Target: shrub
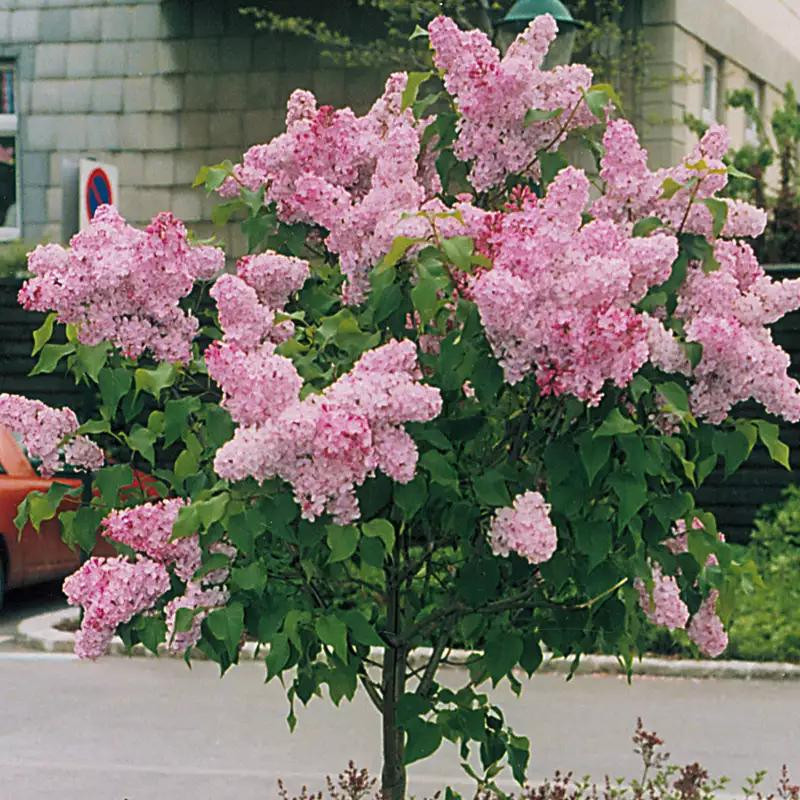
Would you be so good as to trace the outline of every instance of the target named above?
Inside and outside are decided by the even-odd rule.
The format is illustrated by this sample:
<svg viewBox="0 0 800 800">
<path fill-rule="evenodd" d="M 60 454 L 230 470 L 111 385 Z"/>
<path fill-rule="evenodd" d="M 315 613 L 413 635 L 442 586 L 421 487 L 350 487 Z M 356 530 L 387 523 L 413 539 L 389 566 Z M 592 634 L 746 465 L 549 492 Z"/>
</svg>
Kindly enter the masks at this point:
<svg viewBox="0 0 800 800">
<path fill-rule="evenodd" d="M 226 274 L 222 249 L 192 240 L 171 213 L 158 214 L 144 232 L 130 226 L 109 206 L 65 249 L 53 244 L 35 249 L 19 300 L 28 308 L 51 313 L 34 338 L 41 373 L 64 361 L 76 378 L 99 393 L 98 415 L 82 424 L 73 413 L 0 395 L 0 421 L 17 429 L 49 470 L 66 460 L 93 469 L 91 500 L 78 509 L 58 510 L 69 487 L 58 483 L 45 495 L 28 495 L 17 523 L 59 516 L 66 542 L 90 552 L 99 533 L 117 545 L 119 557 L 90 560 L 64 583 L 68 600 L 85 609 L 75 648 L 84 658 L 101 656 L 116 630 L 126 641 L 188 653 L 196 646 L 227 671 L 247 634 L 266 646 L 267 677 L 286 681 L 292 726 L 295 704 L 326 693 L 336 704 L 363 689 L 382 717 L 385 800 L 402 800 L 408 764 L 431 755 L 446 738 L 481 758 L 476 778 L 487 788 L 504 767 L 522 783 L 529 758 L 529 740 L 515 734 L 482 686 L 506 681 L 521 691 L 515 668 L 536 672 L 544 646 L 563 657 L 607 647 L 631 666 L 649 623 L 682 629 L 707 655 L 720 655 L 728 641 L 724 626 L 750 568 L 718 534 L 714 517 L 695 506 L 694 492 L 720 460 L 730 474 L 760 445 L 786 467 L 788 451 L 774 422 L 737 418 L 733 406 L 751 397 L 773 413 L 800 420 L 800 385 L 787 375 L 788 356 L 771 341 L 766 326 L 800 304 L 800 281 L 772 282 L 740 237 L 757 235 L 766 221 L 760 208 L 716 196 L 726 185 L 727 132 L 715 126 L 677 167 L 652 173 L 631 124 L 612 115 L 616 94 L 582 65 L 540 69 L 557 26 L 547 15 L 538 17 L 502 57 L 483 34 L 438 16 L 426 31 L 433 69 L 393 75 L 367 115 L 319 105 L 311 93 L 297 89 L 287 101 L 287 132 L 246 152 L 241 163 L 205 166 L 195 182 L 222 197 L 213 220 L 240 219 L 251 253 Z M 592 197 L 590 175 L 568 164 L 561 146 L 571 134 L 577 144 L 593 138 L 602 195 Z M 439 669 L 456 643 L 476 651 L 457 690 L 438 682 Z M 66 344 L 49 342 L 56 323 L 66 325 Z M 108 465 L 92 436 L 116 458 Z"/>
<path fill-rule="evenodd" d="M 757 521 L 747 553 L 757 565 L 763 582 L 743 594 L 737 604 L 737 614 L 730 630 L 730 652 L 733 657 L 757 660 L 773 660 L 800 661 L 800 543 L 800 487 L 792 486 L 786 490 L 783 502 L 765 508 Z"/>
<path fill-rule="evenodd" d="M 22 241 L 0 242 L 0 278 L 16 278 L 28 276 L 27 263 L 28 252 L 32 250 L 35 245 Z"/>
</svg>

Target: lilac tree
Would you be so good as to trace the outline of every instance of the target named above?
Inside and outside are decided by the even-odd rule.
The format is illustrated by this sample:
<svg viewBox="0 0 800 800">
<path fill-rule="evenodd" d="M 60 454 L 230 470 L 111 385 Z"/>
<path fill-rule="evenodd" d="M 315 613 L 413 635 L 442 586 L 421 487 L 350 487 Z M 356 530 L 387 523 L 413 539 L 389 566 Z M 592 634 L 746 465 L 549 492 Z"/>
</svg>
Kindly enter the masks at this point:
<svg viewBox="0 0 800 800">
<path fill-rule="evenodd" d="M 98 414 L 81 425 L 53 423 L 57 410 L 21 414 L 23 399 L 2 398 L 0 421 L 21 431 L 30 449 L 55 453 L 71 436 L 94 437 L 112 460 L 95 470 L 81 508 L 57 512 L 67 487 L 29 498 L 20 510 L 19 525 L 59 514 L 65 540 L 89 553 L 100 534 L 120 551 L 115 559 L 92 558 L 64 584 L 70 602 L 83 607 L 78 654 L 98 658 L 113 635 L 187 655 L 196 647 L 226 670 L 236 662 L 245 636 L 263 644 L 268 677 L 286 681 L 291 710 L 325 691 L 335 704 L 364 690 L 383 719 L 383 794 L 393 800 L 406 794 L 406 766 L 433 753 L 445 738 L 457 745 L 467 771 L 487 787 L 505 765 L 524 781 L 530 743 L 510 729 L 482 685 L 507 680 L 516 692 L 541 663 L 544 648 L 578 662 L 581 653 L 603 647 L 632 665 L 646 622 L 684 629 L 703 653 L 720 654 L 736 589 L 753 575 L 692 496 L 719 462 L 731 474 L 759 442 L 785 467 L 788 453 L 773 422 L 735 417 L 735 404 L 753 397 L 771 414 L 800 419 L 800 386 L 787 375 L 788 356 L 773 343 L 767 326 L 800 304 L 800 281 L 774 283 L 759 266 L 746 239 L 760 234 L 766 218 L 758 208 L 716 196 L 728 180 L 726 131 L 715 126 L 678 166 L 653 172 L 630 124 L 613 116 L 614 93 L 581 65 L 540 69 L 556 23 L 538 17 L 502 57 L 485 36 L 439 16 L 428 28 L 434 70 L 390 76 L 384 93 L 364 116 L 323 106 L 304 90 L 289 97 L 285 133 L 246 152 L 241 163 L 204 167 L 196 183 L 222 196 L 214 221 L 240 218 L 251 252 L 226 273 L 220 248 L 191 241 L 181 223 L 164 213 L 142 232 L 105 207 L 67 249 L 49 244 L 34 251 L 20 299 L 25 307 L 51 312 L 35 339 L 41 371 L 62 361 L 98 394 Z M 454 647 L 470 650 L 462 688 L 448 689 L 436 677 Z M 568 137 L 598 156 L 597 174 L 568 165 L 563 146 Z M 66 324 L 67 344 L 49 343 L 54 324 Z"/>
</svg>

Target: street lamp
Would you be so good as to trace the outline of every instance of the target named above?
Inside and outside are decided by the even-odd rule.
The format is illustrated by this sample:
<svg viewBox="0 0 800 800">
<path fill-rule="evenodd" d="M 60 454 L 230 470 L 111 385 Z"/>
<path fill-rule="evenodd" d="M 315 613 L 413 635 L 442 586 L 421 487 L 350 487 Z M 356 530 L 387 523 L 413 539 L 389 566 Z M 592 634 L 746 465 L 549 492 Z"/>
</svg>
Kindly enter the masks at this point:
<svg viewBox="0 0 800 800">
<path fill-rule="evenodd" d="M 543 63 L 543 68 L 548 69 L 560 64 L 569 64 L 574 46 L 576 32 L 581 23 L 573 18 L 569 11 L 560 0 L 517 0 L 502 19 L 496 24 L 498 45 L 504 53 L 518 34 L 524 30 L 533 19 L 548 12 L 558 23 L 558 33 Z"/>
</svg>

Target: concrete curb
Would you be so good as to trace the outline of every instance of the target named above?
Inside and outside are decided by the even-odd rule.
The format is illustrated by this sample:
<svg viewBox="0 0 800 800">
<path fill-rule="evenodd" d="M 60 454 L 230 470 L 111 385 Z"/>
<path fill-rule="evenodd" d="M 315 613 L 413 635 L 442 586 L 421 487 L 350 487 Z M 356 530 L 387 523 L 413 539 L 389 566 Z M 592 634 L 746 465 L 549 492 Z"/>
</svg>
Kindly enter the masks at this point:
<svg viewBox="0 0 800 800">
<path fill-rule="evenodd" d="M 760 662 L 729 660 L 712 661 L 644 657 L 633 664 L 634 675 L 643 675 L 702 679 L 717 678 L 748 680 L 800 680 L 800 665 L 780 662 Z M 48 652 L 73 652 L 74 636 L 71 632 L 56 630 L 57 625 L 78 620 L 78 609 L 68 608 L 31 617 L 21 621 L 16 629 L 15 642 L 28 648 Z M 604 655 L 584 655 L 576 674 L 601 674 L 622 675 L 626 672 L 615 657 Z M 546 656 L 538 672 L 568 674 L 571 668 L 571 660 Z M 121 639 L 113 637 L 109 654 L 155 657 L 141 645 L 136 645 L 131 654 L 127 653 Z M 462 670 L 472 655 L 468 650 L 452 650 L 444 667 Z M 253 642 L 246 642 L 239 654 L 242 660 L 254 660 L 265 655 L 268 649 Z M 411 654 L 412 665 L 417 666 L 424 664 L 430 652 L 430 648 L 419 648 Z M 192 660 L 206 660 L 204 653 L 194 650 Z M 159 655 L 178 658 L 167 651 L 163 644 L 159 649 Z M 381 657 L 380 648 L 373 648 L 373 656 Z"/>
</svg>

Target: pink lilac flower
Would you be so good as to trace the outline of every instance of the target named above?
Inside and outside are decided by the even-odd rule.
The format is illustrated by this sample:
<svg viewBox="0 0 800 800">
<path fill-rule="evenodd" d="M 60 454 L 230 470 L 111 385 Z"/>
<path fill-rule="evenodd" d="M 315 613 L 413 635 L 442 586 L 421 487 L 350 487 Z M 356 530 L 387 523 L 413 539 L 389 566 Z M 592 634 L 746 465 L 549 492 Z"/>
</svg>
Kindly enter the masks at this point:
<svg viewBox="0 0 800 800">
<path fill-rule="evenodd" d="M 492 348 L 504 370 L 507 382 L 515 383 L 533 371 L 543 393 L 570 393 L 594 405 L 600 401 L 606 380 L 623 388 L 649 357 L 650 321 L 631 307 L 651 287 L 666 280 L 678 251 L 675 237 L 661 232 L 644 239 L 631 237 L 627 227 L 607 219 L 583 224 L 582 214 L 589 197 L 589 182 L 582 171 L 569 167 L 558 174 L 543 199 L 526 198 L 521 208 L 509 211 L 492 223 L 491 248 L 494 266 L 475 280 L 472 291 Z"/>
<path fill-rule="evenodd" d="M 728 644 L 728 637 L 721 620 L 716 613 L 716 605 L 719 594 L 717 590 L 711 590 L 699 609 L 692 617 L 687 628 L 688 636 L 706 656 L 717 657 L 724 651 Z"/>
<path fill-rule="evenodd" d="M 329 106 L 318 107 L 315 98 L 308 92 L 299 90 L 293 93 L 287 105 L 286 132 L 266 144 L 250 148 L 234 171 L 235 177 L 222 186 L 222 194 L 230 195 L 238 191 L 237 181 L 250 188 L 266 185 L 266 200 L 277 204 L 279 219 L 288 222 L 302 221 L 319 225 L 328 231 L 326 247 L 340 257 L 342 271 L 348 279 L 343 291 L 348 303 L 361 303 L 368 287 L 366 276 L 369 270 L 390 248 L 403 214 L 416 212 L 435 183 L 430 176 L 430 164 L 422 167 L 419 162 L 421 136 L 425 126 L 415 120 L 410 109 L 401 110 L 401 97 L 408 78 L 404 73 L 396 73 L 387 80 L 385 91 L 365 116 L 358 117 L 348 108 L 336 110 Z"/>
<path fill-rule="evenodd" d="M 308 262 L 298 258 L 284 256 L 271 251 L 243 257 L 237 263 L 237 275 L 256 291 L 259 301 L 265 305 L 276 310 L 283 309 L 292 294 L 302 288 L 310 273 Z"/>
<path fill-rule="evenodd" d="M 452 19 L 442 16 L 433 19 L 428 28 L 435 66 L 444 74 L 445 88 L 455 99 L 459 114 L 458 131 L 454 152 L 459 159 L 472 162 L 470 182 L 478 192 L 500 184 L 508 173 L 529 173 L 538 150 L 559 147 L 571 129 L 592 125 L 597 121 L 582 98 L 592 83 L 592 72 L 583 65 L 560 66 L 550 71 L 541 70 L 541 64 L 558 29 L 552 16 L 546 14 L 537 17 L 509 48 L 503 58 L 485 34 L 477 30 L 461 31 Z M 536 121 L 525 120 L 529 110 L 553 111 L 553 118 Z"/>
<path fill-rule="evenodd" d="M 218 248 L 189 245 L 184 225 L 167 212 L 159 214 L 144 231 L 128 226 L 113 206 L 100 206 L 89 227 L 72 238 L 69 250 L 55 244 L 40 245 L 29 256 L 29 268 L 34 276 L 24 284 L 18 298 L 26 309 L 56 312 L 59 322 L 77 325 L 79 342 L 92 346 L 106 339 L 119 347 L 126 356 L 137 357 L 146 351 L 165 361 L 188 361 L 191 356 L 191 342 L 197 332 L 198 320 L 180 307 L 179 301 L 190 293 L 196 280 L 208 280 L 224 268 L 224 253 Z"/>
<path fill-rule="evenodd" d="M 512 552 L 524 558 L 531 564 L 538 564 L 549 560 L 557 548 L 557 532 L 550 519 L 550 506 L 539 492 L 528 491 L 515 497 L 513 506 L 499 509 L 494 516 L 489 531 L 493 552 L 498 555 L 507 556 Z"/>
<path fill-rule="evenodd" d="M 20 436 L 23 445 L 31 458 L 41 460 L 40 470 L 43 475 L 52 475 L 62 466 L 62 444 L 63 448 L 63 461 L 76 468 L 91 470 L 99 469 L 105 462 L 103 451 L 85 436 L 74 436 L 80 424 L 74 412 L 69 407 L 53 408 L 40 401 L 21 396 L 4 393 L 0 395 L 0 424 Z"/>
<path fill-rule="evenodd" d="M 721 422 L 735 403 L 752 398 L 761 403 L 767 411 L 793 421 L 800 419 L 800 384 L 788 375 L 789 355 L 774 342 L 767 326 L 789 311 L 800 308 L 800 280 L 773 282 L 758 264 L 749 245 L 734 241 L 717 241 L 714 252 L 721 269 L 706 275 L 700 266 L 691 266 L 680 292 L 676 315 L 684 321 L 687 341 L 702 344 L 702 359 L 692 373 L 691 403 L 693 412 L 715 424 Z"/>
<path fill-rule="evenodd" d="M 684 628 L 689 618 L 689 612 L 687 607 L 680 596 L 680 589 L 675 577 L 662 574 L 660 565 L 654 564 L 652 568 L 652 577 L 653 581 L 652 596 L 645 582 L 640 579 L 636 579 L 634 586 L 638 592 L 640 605 L 648 619 L 653 624 L 666 627 L 671 630 Z"/>
<path fill-rule="evenodd" d="M 210 376 L 223 390 L 222 406 L 226 408 L 235 422 L 245 425 L 257 425 L 277 416 L 286 408 L 297 401 L 302 384 L 302 380 L 293 364 L 288 358 L 276 354 L 272 343 L 265 343 L 255 350 L 247 351 L 222 343 L 213 343 L 205 352 L 206 365 Z"/>
<path fill-rule="evenodd" d="M 202 622 L 213 609 L 225 605 L 229 597 L 227 590 L 216 586 L 205 588 L 199 583 L 191 582 L 187 584 L 185 593 L 167 603 L 164 609 L 167 628 L 167 644 L 169 651 L 175 654 L 183 654 L 200 640 Z M 177 612 L 183 608 L 197 610 L 192 619 L 191 627 L 188 631 L 176 632 L 175 627 Z"/>
<path fill-rule="evenodd" d="M 114 558 L 91 558 L 76 572 L 65 579 L 63 589 L 70 605 L 82 606 L 84 611 L 81 626 L 75 637 L 75 652 L 81 658 L 95 659 L 104 654 L 118 626 L 129 621 L 136 615 L 153 607 L 159 599 L 170 587 L 169 575 L 163 565 L 147 558 L 139 557 L 135 562 L 121 556 Z"/>
<path fill-rule="evenodd" d="M 273 328 L 274 311 L 260 302 L 255 290 L 238 276 L 227 274 L 220 277 L 210 290 L 210 296 L 216 301 L 220 325 L 224 331 L 224 340 L 232 346 L 242 349 L 256 348 L 267 337 Z"/>
<path fill-rule="evenodd" d="M 293 378 L 288 365 L 275 413 L 238 428 L 233 439 L 218 451 L 213 465 L 221 477 L 235 481 L 250 476 L 260 481 L 277 476 L 291 484 L 303 517 L 312 520 L 327 511 L 338 524 L 345 524 L 360 516 L 354 490 L 378 469 L 399 482 L 407 482 L 413 477 L 417 460 L 416 445 L 402 427 L 405 422 L 431 420 L 441 411 L 441 399 L 437 389 L 423 385 L 413 342 L 404 340 L 391 342 L 364 354 L 351 370 L 319 395 L 311 394 L 301 401 L 297 394 L 289 401 L 290 390 L 298 384 L 299 377 Z M 225 387 L 229 405 L 240 402 L 234 385 Z"/>
<path fill-rule="evenodd" d="M 174 565 L 175 573 L 185 581 L 189 581 L 200 566 L 201 558 L 198 536 L 194 535 L 173 540 L 172 531 L 180 509 L 186 502 L 181 498 L 172 498 L 153 503 L 148 503 L 122 510 L 114 510 L 102 520 L 103 535 L 112 540 L 127 545 L 133 549 L 166 566 Z"/>
</svg>

